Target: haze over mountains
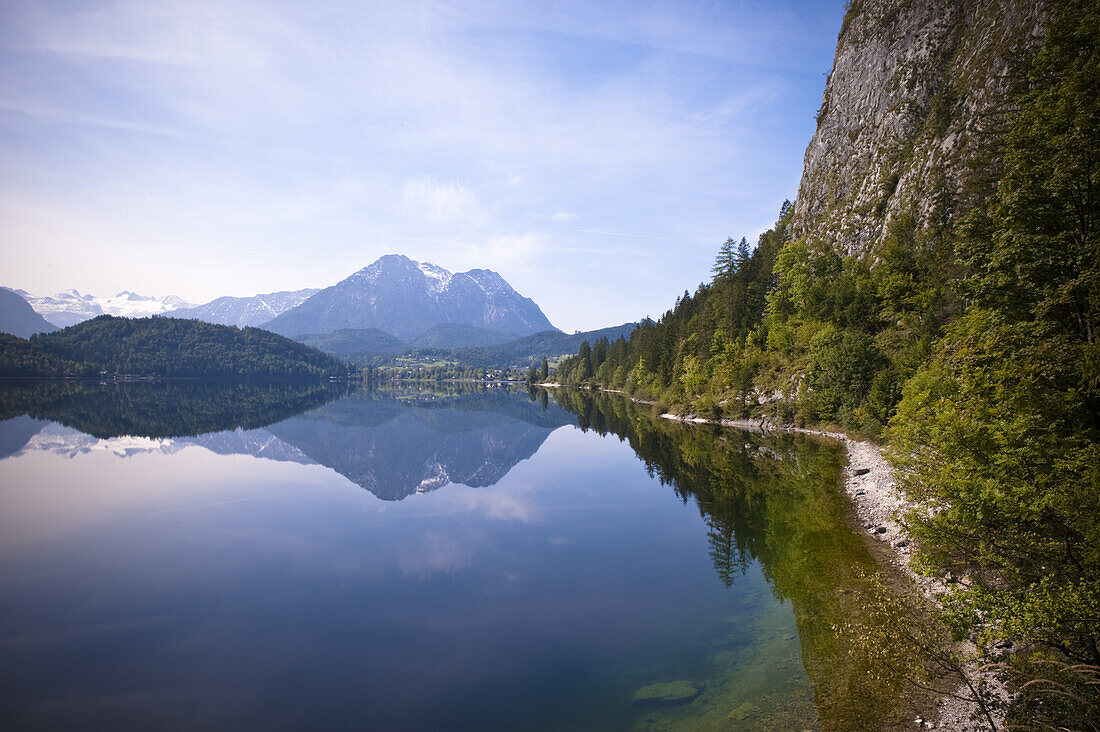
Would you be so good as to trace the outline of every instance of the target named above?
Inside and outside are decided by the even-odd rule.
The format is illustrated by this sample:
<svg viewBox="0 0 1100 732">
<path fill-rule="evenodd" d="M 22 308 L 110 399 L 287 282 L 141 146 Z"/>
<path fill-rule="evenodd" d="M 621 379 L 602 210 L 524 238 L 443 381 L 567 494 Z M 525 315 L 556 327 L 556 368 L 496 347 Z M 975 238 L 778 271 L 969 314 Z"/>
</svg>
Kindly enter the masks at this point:
<svg viewBox="0 0 1100 732">
<path fill-rule="evenodd" d="M 317 292 L 316 287 L 301 290 L 277 292 L 247 297 L 221 297 L 201 305 L 195 305 L 175 295 L 160 297 L 142 295 L 126 290 L 112 297 L 99 297 L 70 289 L 50 296 L 36 297 L 23 290 L 10 290 L 25 299 L 35 311 L 56 327 L 67 327 L 104 314 L 126 317 L 146 317 L 155 315 L 202 320 L 209 323 L 242 327 L 259 326 L 300 303 Z"/>
</svg>

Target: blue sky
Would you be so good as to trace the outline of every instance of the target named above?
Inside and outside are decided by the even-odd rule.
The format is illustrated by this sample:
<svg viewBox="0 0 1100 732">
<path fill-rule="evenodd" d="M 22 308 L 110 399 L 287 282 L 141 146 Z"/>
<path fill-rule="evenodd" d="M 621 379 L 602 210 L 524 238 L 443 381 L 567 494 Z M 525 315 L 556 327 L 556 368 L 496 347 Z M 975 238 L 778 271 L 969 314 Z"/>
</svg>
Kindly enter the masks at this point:
<svg viewBox="0 0 1100 732">
<path fill-rule="evenodd" d="M 0 284 L 44 295 L 71 287 L 104 296 L 126 289 L 146 294 L 176 294 L 194 302 L 333 283 L 387 253 L 401 253 L 457 271 L 480 266 L 497 270 L 564 330 L 589 329 L 661 314 L 681 292 L 708 277 L 714 254 L 725 237 L 755 236 L 773 223 L 783 199 L 794 197 L 843 14 L 843 0 L 827 2 L 235 2 L 27 2 L 7 0 L 0 12 Z"/>
</svg>

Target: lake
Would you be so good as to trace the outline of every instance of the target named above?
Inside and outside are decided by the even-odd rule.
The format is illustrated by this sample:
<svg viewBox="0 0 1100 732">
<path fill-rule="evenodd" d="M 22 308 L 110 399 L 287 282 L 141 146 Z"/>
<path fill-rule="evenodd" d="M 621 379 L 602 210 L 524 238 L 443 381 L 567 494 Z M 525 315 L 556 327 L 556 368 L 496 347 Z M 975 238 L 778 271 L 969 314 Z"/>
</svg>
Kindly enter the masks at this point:
<svg viewBox="0 0 1100 732">
<path fill-rule="evenodd" d="M 14 382 L 0 385 L 0 722 L 4 729 L 131 728 L 470 730 L 563 729 L 860 729 L 876 727 L 900 706 L 905 680 L 883 671 L 880 654 L 852 651 L 866 585 L 881 574 L 837 484 L 844 454 L 834 443 L 798 436 L 770 436 L 672 423 L 613 395 L 408 384 L 365 391 L 339 385 Z"/>
</svg>

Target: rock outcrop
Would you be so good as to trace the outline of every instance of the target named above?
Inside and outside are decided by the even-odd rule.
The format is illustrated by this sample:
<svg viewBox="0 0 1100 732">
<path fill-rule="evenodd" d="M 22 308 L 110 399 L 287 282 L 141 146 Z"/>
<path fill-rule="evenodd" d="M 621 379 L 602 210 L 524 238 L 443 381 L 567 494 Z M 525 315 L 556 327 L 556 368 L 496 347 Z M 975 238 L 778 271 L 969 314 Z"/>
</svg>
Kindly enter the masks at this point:
<svg viewBox="0 0 1100 732">
<path fill-rule="evenodd" d="M 796 237 L 807 236 L 844 254 L 865 254 L 888 235 L 894 222 L 905 222 L 931 238 L 950 226 L 993 190 L 999 169 L 1002 136 L 1015 108 L 1013 101 L 1026 86 L 1028 63 L 1040 47 L 1051 0 L 853 0 L 845 17 L 818 118 L 818 126 L 805 153 L 804 170 L 789 231 Z"/>
</svg>

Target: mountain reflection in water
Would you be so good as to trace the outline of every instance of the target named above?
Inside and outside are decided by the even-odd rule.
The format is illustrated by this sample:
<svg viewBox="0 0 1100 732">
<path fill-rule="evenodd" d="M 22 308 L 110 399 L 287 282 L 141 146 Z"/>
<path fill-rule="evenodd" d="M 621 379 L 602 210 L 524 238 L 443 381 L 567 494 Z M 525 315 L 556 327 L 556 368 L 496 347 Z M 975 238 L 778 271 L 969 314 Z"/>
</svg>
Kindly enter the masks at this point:
<svg viewBox="0 0 1100 732">
<path fill-rule="evenodd" d="M 0 458 L 28 448 L 75 454 L 93 449 L 103 438 L 115 442 L 99 447 L 124 455 L 150 451 L 169 453 L 193 444 L 215 452 L 326 466 L 384 500 L 398 500 L 454 483 L 480 488 L 495 484 L 519 462 L 532 456 L 554 429 L 574 422 L 574 417 L 556 404 L 534 399 L 516 388 L 469 385 L 410 386 L 372 390 L 352 390 L 341 384 L 214 384 L 198 382 L 104 383 L 54 381 L 0 384 L 0 414 L 11 417 L 0 423 Z"/>
<path fill-rule="evenodd" d="M 893 670 L 912 662 L 889 648 L 870 649 L 852 641 L 868 633 L 862 605 L 881 571 L 853 526 L 837 480 L 844 456 L 835 444 L 788 434 L 770 437 L 661 420 L 622 397 L 584 392 L 408 384 L 367 391 L 342 385 L 17 382 L 0 386 L 0 467 L 10 484 L 0 498 L 10 528 L 31 525 L 0 544 L 0 649 L 0 726 L 47 728 L 84 719 L 149 726 L 169 708 L 180 714 L 178 726 L 295 728 L 323 722 L 334 728 L 489 729 L 874 729 L 903 716 L 904 682 Z M 634 693 L 671 680 L 693 691 L 682 704 L 634 704 Z M 383 500 L 332 488 L 322 465 Z M 249 456 L 262 461 L 224 461 L 220 456 Z"/>
</svg>

